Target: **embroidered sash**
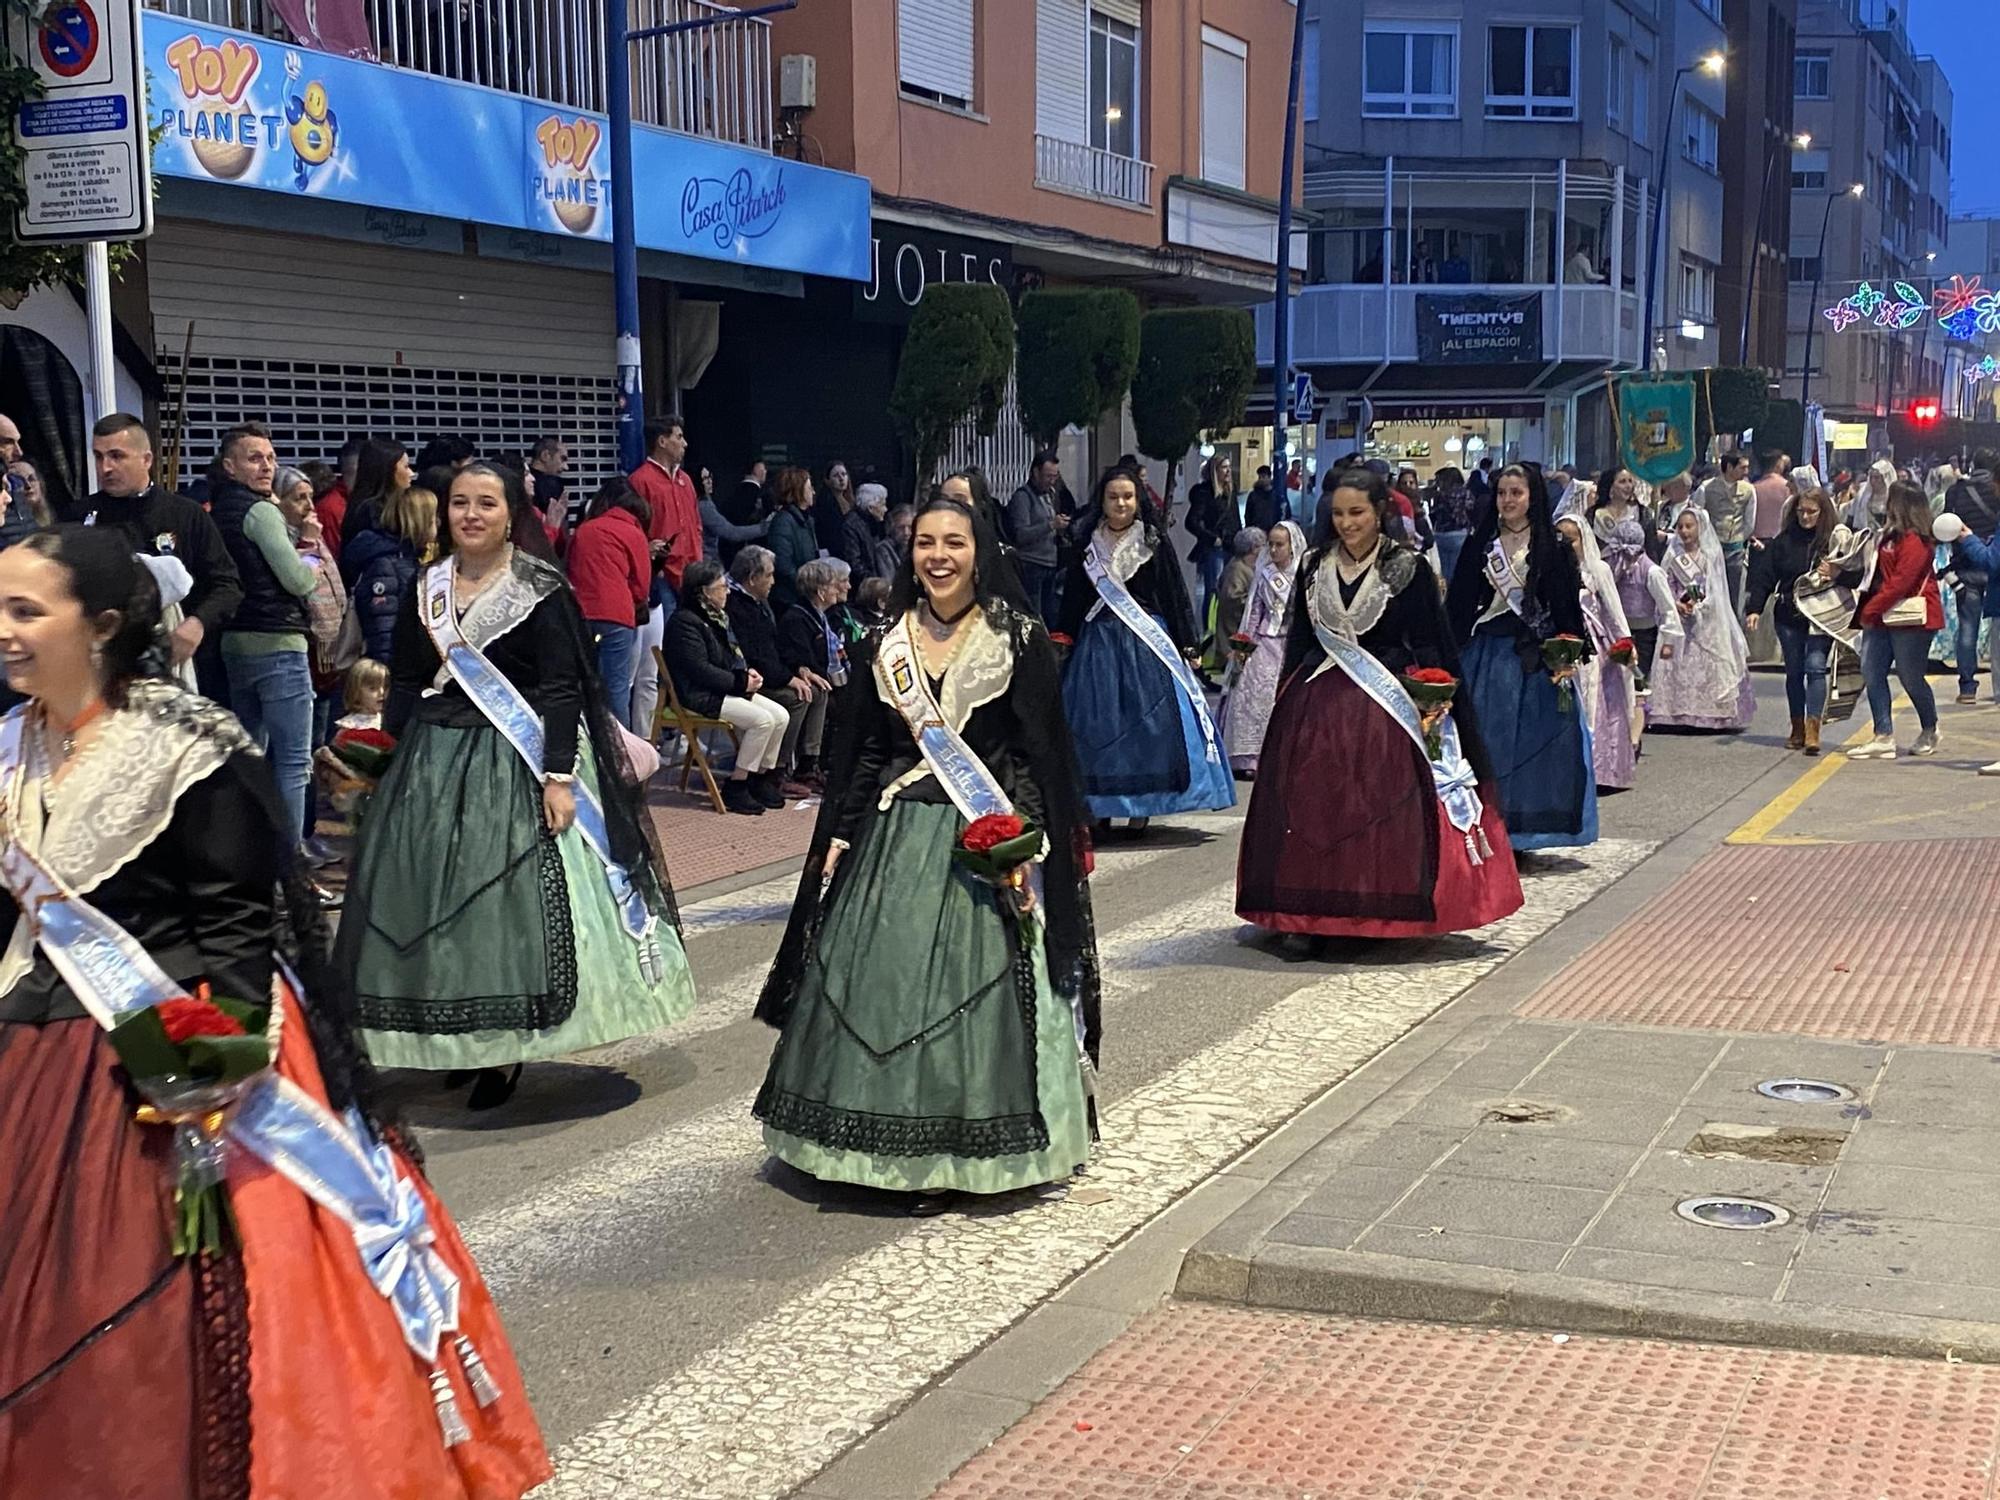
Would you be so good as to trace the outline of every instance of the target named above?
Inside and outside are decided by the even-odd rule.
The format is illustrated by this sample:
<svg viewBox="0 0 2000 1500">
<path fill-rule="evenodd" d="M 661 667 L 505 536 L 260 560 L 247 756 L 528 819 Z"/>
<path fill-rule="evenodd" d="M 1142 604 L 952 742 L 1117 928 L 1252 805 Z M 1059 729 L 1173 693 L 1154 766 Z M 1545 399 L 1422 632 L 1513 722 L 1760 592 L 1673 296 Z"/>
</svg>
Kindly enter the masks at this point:
<svg viewBox="0 0 2000 1500">
<path fill-rule="evenodd" d="M 1490 853 L 1481 826 L 1484 805 L 1476 790 L 1477 778 L 1463 754 L 1457 730 L 1448 712 L 1440 722 L 1441 753 L 1433 759 L 1427 747 L 1419 713 L 1400 681 L 1371 653 L 1354 640 L 1329 628 L 1316 610 L 1308 610 L 1310 622 L 1329 663 L 1337 667 L 1402 728 L 1419 749 L 1431 771 L 1435 791 L 1453 828 L 1464 836 L 1469 859 L 1477 866 Z"/>
<path fill-rule="evenodd" d="M 505 675 L 463 634 L 455 604 L 454 567 L 448 558 L 428 568 L 423 579 L 423 622 L 449 674 L 520 755 L 538 782 L 543 774 L 544 732 L 541 716 Z M 649 984 L 657 982 L 665 970 L 657 939 L 657 919 L 634 880 L 612 853 L 604 809 L 595 791 L 579 776 L 571 785 L 576 807 L 575 828 L 602 866 L 623 926 L 639 949 L 641 971 Z"/>
<path fill-rule="evenodd" d="M 274 1169 L 348 1226 L 371 1283 L 392 1306 L 407 1345 L 434 1367 L 442 1338 L 459 1328 L 460 1279 L 438 1254 L 424 1201 L 386 1146 L 371 1142 L 357 1114 L 341 1117 L 273 1070 L 256 1079 L 227 1113 L 227 1138 Z M 0 849 L 0 876 L 43 952 L 92 1018 L 108 1032 L 132 1012 L 183 996 L 185 989 L 166 974 L 129 933 L 76 892 L 11 835 Z M 26 713 L 18 710 L 0 724 L 0 780 L 10 829 L 25 777 L 22 731 Z"/>
<path fill-rule="evenodd" d="M 1166 667 L 1190 706 L 1203 737 L 1206 761 L 1220 763 L 1216 732 L 1200 686 L 1192 670 L 1159 623 L 1141 607 L 1125 585 L 1107 567 L 1095 546 L 1084 548 L 1083 566 L 1103 602 Z"/>
<path fill-rule="evenodd" d="M 1525 621 L 1527 617 L 1527 606 L 1524 581 L 1508 557 L 1500 540 L 1497 536 L 1490 546 L 1484 562 L 1485 574 L 1495 593 L 1514 614 Z"/>
<path fill-rule="evenodd" d="M 902 717 L 927 765 L 968 824 L 982 816 L 1011 813 L 1014 806 L 989 769 L 946 718 L 930 690 L 907 615 L 887 631 L 876 656 L 875 675 L 881 695 Z"/>
</svg>

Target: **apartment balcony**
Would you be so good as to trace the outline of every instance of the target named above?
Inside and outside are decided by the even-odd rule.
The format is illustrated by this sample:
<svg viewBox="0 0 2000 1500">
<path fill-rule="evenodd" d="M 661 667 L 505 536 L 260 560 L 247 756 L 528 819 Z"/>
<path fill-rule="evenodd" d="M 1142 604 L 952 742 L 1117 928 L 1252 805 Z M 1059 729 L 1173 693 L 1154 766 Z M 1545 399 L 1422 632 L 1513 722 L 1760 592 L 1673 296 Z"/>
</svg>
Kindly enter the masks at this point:
<svg viewBox="0 0 2000 1500">
<path fill-rule="evenodd" d="M 581 111 L 606 112 L 604 0 L 364 0 L 377 62 L 494 89 Z M 724 18 L 704 30 L 635 43 L 631 59 L 633 118 L 639 123 L 768 152 L 774 140 L 770 23 L 737 17 L 733 8 L 703 0 L 630 0 L 629 26 L 636 29 L 713 16 Z M 293 36 L 267 0 L 146 0 L 148 8 L 289 43 Z"/>
<path fill-rule="evenodd" d="M 1460 383 L 1488 388 L 1554 386 L 1592 370 L 1636 368 L 1640 362 L 1642 303 L 1637 293 L 1601 285 L 1439 284 L 1375 284 L 1308 285 L 1292 301 L 1291 361 L 1307 369 L 1405 367 L 1397 383 L 1447 387 Z M 1420 330 L 1420 299 L 1423 316 L 1436 321 L 1442 313 L 1487 306 L 1534 315 L 1538 328 L 1524 326 L 1500 360 L 1441 361 L 1426 352 Z M 1255 310 L 1258 359 L 1267 366 L 1272 360 L 1273 308 L 1268 302 Z"/>
<path fill-rule="evenodd" d="M 1145 210 L 1150 207 L 1154 167 L 1151 163 L 1047 135 L 1036 134 L 1035 186 L 1075 196 Z"/>
</svg>

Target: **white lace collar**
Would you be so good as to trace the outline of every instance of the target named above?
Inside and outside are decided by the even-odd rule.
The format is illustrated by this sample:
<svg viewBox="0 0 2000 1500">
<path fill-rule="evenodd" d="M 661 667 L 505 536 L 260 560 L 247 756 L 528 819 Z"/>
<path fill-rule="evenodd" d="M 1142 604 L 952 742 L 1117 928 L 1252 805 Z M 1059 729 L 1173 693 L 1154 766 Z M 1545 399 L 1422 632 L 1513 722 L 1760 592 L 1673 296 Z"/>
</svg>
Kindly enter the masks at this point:
<svg viewBox="0 0 2000 1500">
<path fill-rule="evenodd" d="M 1011 684 L 1015 658 L 1009 638 L 982 610 L 965 626 L 946 665 L 936 698 L 941 716 L 954 732 L 962 734 L 974 711 L 1002 696 Z M 927 760 L 920 754 L 915 765 L 884 788 L 877 805 L 884 810 L 901 791 L 933 774 Z M 928 671 L 918 644 L 920 629 L 914 609 L 890 630 L 904 633 L 919 671 Z M 874 675 L 878 697 L 895 713 L 901 715 L 882 654 L 877 652 Z"/>
<path fill-rule="evenodd" d="M 87 895 L 131 862 L 165 831 L 184 792 L 217 771 L 235 753 L 256 750 L 235 717 L 172 682 L 146 680 L 129 685 L 123 706 L 104 715 L 99 732 L 58 787 L 49 787 L 41 735 L 34 730 L 33 707 L 16 708 L 14 715 L 25 717 L 20 773 L 4 790 L 4 814 L 14 837 L 78 894 Z M 33 938 L 26 923 L 16 923 L 13 940 L 0 962 L 0 995 L 11 991 L 32 964 Z"/>
<path fill-rule="evenodd" d="M 1322 565 L 1315 573 L 1307 603 L 1312 624 L 1356 642 L 1379 623 L 1393 594 L 1377 564 L 1382 553 L 1379 545 L 1361 565 L 1360 581 L 1351 605 L 1341 598 L 1341 575 L 1343 564 L 1350 565 L 1337 547 L 1331 567 Z"/>
<path fill-rule="evenodd" d="M 1092 533 L 1091 544 L 1108 574 L 1121 584 L 1128 584 L 1139 568 L 1152 559 L 1155 550 L 1146 537 L 1144 523 L 1136 521 L 1121 534 L 1114 534 L 1101 525 Z"/>
</svg>

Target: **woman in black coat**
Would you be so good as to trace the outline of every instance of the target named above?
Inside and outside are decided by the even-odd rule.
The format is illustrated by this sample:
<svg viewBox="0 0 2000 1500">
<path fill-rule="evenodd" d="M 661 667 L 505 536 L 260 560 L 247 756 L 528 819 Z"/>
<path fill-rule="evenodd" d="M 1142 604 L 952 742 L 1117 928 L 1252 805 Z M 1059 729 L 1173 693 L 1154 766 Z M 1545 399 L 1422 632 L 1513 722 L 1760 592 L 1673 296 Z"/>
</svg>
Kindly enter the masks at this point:
<svg viewBox="0 0 2000 1500">
<path fill-rule="evenodd" d="M 663 651 L 677 699 L 690 714 L 726 721 L 737 733 L 736 761 L 723 795 L 727 810 L 751 816 L 785 804 L 777 770 L 790 717 L 784 707 L 763 693 L 764 676 L 748 664 L 730 625 L 726 609 L 728 586 L 721 564 L 705 559 L 687 565 L 678 608 L 667 622 Z"/>
</svg>

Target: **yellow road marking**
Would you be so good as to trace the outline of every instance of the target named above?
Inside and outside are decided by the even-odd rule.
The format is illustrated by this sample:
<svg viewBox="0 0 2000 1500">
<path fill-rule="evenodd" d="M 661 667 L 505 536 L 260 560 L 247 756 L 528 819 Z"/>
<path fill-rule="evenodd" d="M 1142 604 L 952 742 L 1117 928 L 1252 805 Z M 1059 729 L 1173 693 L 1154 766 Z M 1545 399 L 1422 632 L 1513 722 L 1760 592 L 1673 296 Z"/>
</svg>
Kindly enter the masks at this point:
<svg viewBox="0 0 2000 1500">
<path fill-rule="evenodd" d="M 1823 753 L 1820 759 L 1748 820 L 1724 839 L 1725 844 L 1815 844 L 1829 841 L 1805 837 L 1776 835 L 1775 830 L 1848 763 L 1844 755 L 1837 750 Z"/>
</svg>

